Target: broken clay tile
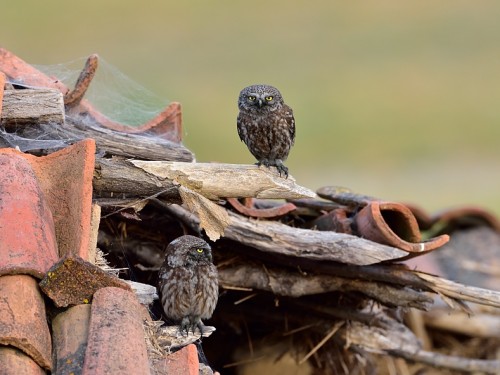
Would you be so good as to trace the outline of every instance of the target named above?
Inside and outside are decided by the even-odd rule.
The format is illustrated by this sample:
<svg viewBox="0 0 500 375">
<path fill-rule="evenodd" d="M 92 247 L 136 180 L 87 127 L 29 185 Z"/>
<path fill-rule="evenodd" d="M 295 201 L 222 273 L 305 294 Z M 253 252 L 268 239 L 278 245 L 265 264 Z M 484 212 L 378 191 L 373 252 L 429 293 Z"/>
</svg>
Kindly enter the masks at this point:
<svg viewBox="0 0 500 375">
<path fill-rule="evenodd" d="M 128 374 L 141 375 L 150 373 L 149 362 L 147 354 L 142 315 L 140 310 L 141 306 L 133 292 L 126 291 L 122 289 L 109 287 L 101 289 L 95 293 L 92 305 L 88 341 L 82 375 L 99 374 L 115 375 Z"/>
<path fill-rule="evenodd" d="M 56 236 L 60 257 L 69 254 L 77 254 L 83 258 L 88 259 L 90 236 L 91 207 L 92 203 L 92 183 L 95 159 L 95 141 L 87 139 L 47 156 L 39 157 L 22 153 L 13 149 L 1 149 L 0 153 L 9 156 L 15 155 L 28 161 L 35 173 L 53 216 Z"/>
<path fill-rule="evenodd" d="M 416 254 L 434 250 L 440 247 L 449 241 L 449 236 L 443 235 L 422 241 L 422 236 L 418 226 L 418 222 L 409 208 L 402 204 L 398 203 L 373 200 L 367 203 L 355 216 L 354 221 L 359 235 L 364 238 L 383 244 L 398 248 L 414 254 L 408 256 L 415 256 Z"/>
<path fill-rule="evenodd" d="M 1 68 L 10 81 L 17 84 L 31 87 L 35 87 L 58 88 L 63 94 L 68 90 L 61 81 L 49 77 L 43 74 L 35 68 L 28 64 L 11 52 L 3 48 L 0 48 L 0 64 Z"/>
<path fill-rule="evenodd" d="M 500 233 L 500 221 L 490 212 L 479 207 L 469 206 L 464 207 L 459 207 L 442 211 L 432 216 L 432 223 L 441 225 L 440 233 L 451 233 L 456 230 L 468 228 L 480 227 L 482 226 L 489 227 Z"/>
<path fill-rule="evenodd" d="M 287 214 L 296 210 L 296 206 L 292 203 L 288 202 L 283 204 L 272 207 L 262 208 L 254 207 L 254 198 L 245 198 L 245 204 L 240 203 L 240 201 L 236 198 L 227 198 L 227 202 L 237 211 L 242 214 L 246 216 L 258 218 L 272 218 L 286 215 Z"/>
<path fill-rule="evenodd" d="M 89 248 L 92 196 L 92 184 L 95 162 L 95 141 L 91 139 L 86 139 L 55 153 L 42 157 L 32 157 L 32 164 L 53 214 L 57 241 L 60 257 L 70 254 L 76 254 L 87 260 Z"/>
<path fill-rule="evenodd" d="M 40 287 L 45 294 L 54 301 L 55 305 L 59 307 L 65 307 L 70 305 L 85 304 L 90 303 L 93 295 L 99 289 L 112 286 L 127 290 L 131 290 L 130 286 L 124 281 L 104 271 L 100 268 L 86 261 L 79 257 L 70 255 L 62 258 L 50 269 L 40 283 Z"/>
<path fill-rule="evenodd" d="M 330 211 L 318 217 L 312 221 L 310 225 L 311 227 L 321 231 L 334 231 L 339 233 L 343 233 L 352 234 L 352 220 L 349 210 L 346 206 L 345 208 L 337 208 Z"/>
<path fill-rule="evenodd" d="M 0 275 L 7 274 L 29 274 L 36 277 L 41 278 L 58 259 L 56 241 L 53 218 L 47 202 L 35 174 L 28 161 L 24 158 L 22 153 L 3 152 L 11 149 L 0 149 L 0 156 L 0 261 Z"/>
<path fill-rule="evenodd" d="M 52 366 L 51 349 L 51 339 L 49 329 L 47 324 L 45 306 L 43 298 L 38 288 L 36 280 L 30 276 L 24 275 L 9 275 L 0 277 L 0 317 L 0 344 L 13 346 L 21 350 L 27 354 L 40 366 L 46 369 L 50 370 Z"/>
<path fill-rule="evenodd" d="M 52 328 L 53 336 L 55 361 L 53 374 L 57 375 L 70 374 L 79 374 L 82 372 L 87 344 L 91 305 L 76 305 L 57 315 L 52 321 Z"/>
<path fill-rule="evenodd" d="M 22 352 L 17 349 L 12 347 L 0 346 L 0 374 L 5 375 L 45 375 L 46 373 L 40 366 L 28 356 Z"/>
<path fill-rule="evenodd" d="M 195 344 L 190 344 L 178 351 L 167 356 L 162 360 L 154 363 L 158 374 L 167 375 L 199 375 L 199 366 L 198 353 Z"/>
</svg>

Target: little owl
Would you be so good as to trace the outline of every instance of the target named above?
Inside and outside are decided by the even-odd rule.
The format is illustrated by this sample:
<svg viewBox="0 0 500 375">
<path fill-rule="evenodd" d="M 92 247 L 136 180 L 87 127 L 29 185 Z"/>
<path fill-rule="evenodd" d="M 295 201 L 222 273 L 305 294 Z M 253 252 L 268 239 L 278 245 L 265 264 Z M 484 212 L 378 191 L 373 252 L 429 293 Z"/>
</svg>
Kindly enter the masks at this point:
<svg viewBox="0 0 500 375">
<path fill-rule="evenodd" d="M 282 173 L 288 178 L 288 169 L 283 163 L 288 156 L 291 147 L 294 143 L 295 137 L 295 122 L 292 109 L 284 103 L 281 93 L 274 87 L 267 85 L 253 85 L 243 89 L 240 93 L 238 101 L 239 112 L 237 120 L 237 128 L 240 139 L 245 143 L 252 154 L 258 161 L 257 165 L 272 166 L 276 166 L 280 176 Z"/>
<path fill-rule="evenodd" d="M 159 272 L 159 290 L 161 297 L 161 303 L 167 318 L 180 325 L 181 332 L 189 333 L 190 328 L 194 332 L 197 326 L 203 334 L 203 324 L 201 320 L 210 318 L 215 308 L 218 298 L 218 272 L 212 261 L 212 255 L 210 245 L 201 239 L 190 235 L 184 235 L 174 240 L 167 246 L 165 258 Z"/>
</svg>

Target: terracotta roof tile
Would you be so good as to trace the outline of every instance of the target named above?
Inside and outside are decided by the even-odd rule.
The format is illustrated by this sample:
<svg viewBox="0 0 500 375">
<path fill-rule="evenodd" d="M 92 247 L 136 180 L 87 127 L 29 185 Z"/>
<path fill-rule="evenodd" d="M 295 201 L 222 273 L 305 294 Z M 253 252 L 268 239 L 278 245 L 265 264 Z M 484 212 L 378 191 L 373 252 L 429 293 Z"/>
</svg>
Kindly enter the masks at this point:
<svg viewBox="0 0 500 375">
<path fill-rule="evenodd" d="M 87 344 L 91 307 L 90 305 L 76 305 L 57 315 L 52 321 L 52 327 L 55 356 L 54 371 L 55 374 L 73 374 L 81 373 L 83 366 Z"/>
<path fill-rule="evenodd" d="M 37 282 L 33 277 L 24 275 L 9 275 L 0 277 L 0 296 L 2 296 L 0 303 L 0 344 L 13 346 L 21 350 L 27 354 L 41 366 L 46 369 L 51 369 L 52 365 L 51 350 L 51 339 L 49 329 L 47 323 L 45 306 L 43 298 L 39 291 Z M 3 370 L 4 365 L 1 365 L 0 370 Z"/>
<path fill-rule="evenodd" d="M 16 160 L 26 166 L 19 173 L 27 178 L 33 178 L 33 170 L 35 174 L 40 187 L 37 192 L 41 189 L 53 216 L 59 252 L 61 256 L 71 253 L 80 255 L 83 259 L 88 259 L 89 246 L 92 197 L 92 182 L 95 158 L 95 141 L 88 139 L 44 157 L 38 157 L 20 152 L 13 149 L 0 149 L 1 154 L 5 155 L 3 160 Z M 13 180 L 12 189 L 19 189 L 18 185 Z M 36 186 L 36 180 L 32 180 L 32 184 Z"/>
<path fill-rule="evenodd" d="M 145 342 L 141 307 L 134 293 L 119 288 L 109 287 L 98 290 L 95 294 L 92 304 L 88 342 L 82 375 L 99 374 L 115 375 L 122 374 L 132 374 L 137 375 L 150 374 L 150 371 Z"/>
<path fill-rule="evenodd" d="M 37 157 L 29 155 L 25 155 L 32 165 L 47 199 L 50 208 L 53 214 L 57 240 L 60 257 L 69 254 L 76 254 L 84 259 L 89 260 L 90 225 L 92 198 L 92 181 L 95 163 L 95 142 L 91 139 L 86 139 L 62 150 L 43 157 Z"/>
<path fill-rule="evenodd" d="M 162 360 L 156 363 L 155 364 L 157 375 L 199 375 L 199 364 L 197 348 L 194 344 L 191 344 L 178 351 L 169 355 Z"/>
<path fill-rule="evenodd" d="M 0 149 L 0 189 L 1 193 L 0 206 L 0 274 L 28 274 L 38 277 L 42 277 L 57 259 L 57 247 L 52 214 L 46 201 L 45 196 L 38 183 L 35 173 L 22 153 L 7 149 Z"/>
<path fill-rule="evenodd" d="M 45 375 L 46 373 L 40 366 L 28 356 L 22 352 L 15 348 L 11 347 L 0 347 L 0 365 L 1 363 L 0 372 L 3 375 Z"/>
</svg>

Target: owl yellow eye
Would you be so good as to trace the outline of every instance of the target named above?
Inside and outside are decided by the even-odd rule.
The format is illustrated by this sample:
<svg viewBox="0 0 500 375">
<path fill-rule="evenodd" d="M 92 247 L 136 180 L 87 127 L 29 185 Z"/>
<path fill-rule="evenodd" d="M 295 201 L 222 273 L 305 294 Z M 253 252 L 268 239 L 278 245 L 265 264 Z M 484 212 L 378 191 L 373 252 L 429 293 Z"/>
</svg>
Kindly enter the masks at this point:
<svg viewBox="0 0 500 375">
<path fill-rule="evenodd" d="M 273 96 L 266 96 L 265 99 L 267 101 L 272 101 L 273 100 Z"/>
<path fill-rule="evenodd" d="M 197 253 L 202 253 L 205 251 L 202 249 L 197 249 L 197 251 L 196 249 Z"/>
<path fill-rule="evenodd" d="M 248 96 L 248 100 L 251 101 L 255 101 L 256 99 L 256 97 L 254 96 Z"/>
</svg>

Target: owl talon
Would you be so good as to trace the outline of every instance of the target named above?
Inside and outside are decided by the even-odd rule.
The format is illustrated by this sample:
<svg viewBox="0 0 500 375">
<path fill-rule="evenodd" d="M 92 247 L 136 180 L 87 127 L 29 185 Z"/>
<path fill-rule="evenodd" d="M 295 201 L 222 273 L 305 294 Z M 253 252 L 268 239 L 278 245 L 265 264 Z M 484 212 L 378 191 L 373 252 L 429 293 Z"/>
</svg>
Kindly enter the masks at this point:
<svg viewBox="0 0 500 375">
<path fill-rule="evenodd" d="M 202 339 L 204 331 L 204 327 L 205 327 L 203 323 L 202 323 L 200 319 L 196 325 L 197 329 L 198 328 L 200 332 L 200 340 Z M 194 330 L 193 331 L 194 333 Z"/>
<path fill-rule="evenodd" d="M 279 174 L 281 178 L 282 172 L 287 180 L 288 177 L 288 168 L 282 164 L 278 165 L 276 165 L 276 167 L 279 173 Z"/>
<path fill-rule="evenodd" d="M 187 337 L 189 334 L 189 329 L 190 329 L 192 325 L 188 317 L 186 317 L 182 319 L 182 320 L 179 327 L 179 331 L 182 336 Z"/>
<path fill-rule="evenodd" d="M 256 165 L 260 167 L 262 165 L 263 165 L 268 168 L 272 167 L 270 166 L 275 166 L 281 178 L 282 174 L 286 177 L 287 179 L 288 177 L 288 169 L 283 163 L 280 159 L 274 160 L 276 161 L 271 161 L 267 159 L 262 159 L 257 162 Z"/>
<path fill-rule="evenodd" d="M 179 332 L 182 336 L 186 337 L 189 336 L 190 330 L 194 335 L 196 332 L 196 328 L 198 328 L 200 332 L 200 340 L 203 336 L 204 330 L 204 325 L 200 318 L 196 321 L 191 320 L 189 317 L 184 317 L 186 318 L 183 318 L 179 326 Z"/>
</svg>

